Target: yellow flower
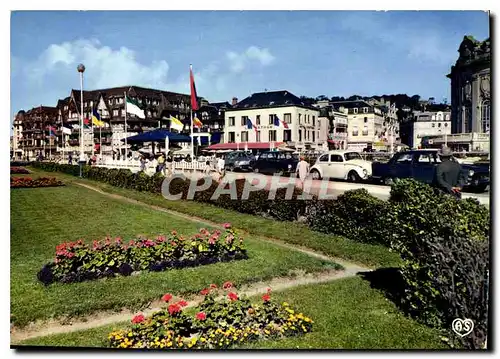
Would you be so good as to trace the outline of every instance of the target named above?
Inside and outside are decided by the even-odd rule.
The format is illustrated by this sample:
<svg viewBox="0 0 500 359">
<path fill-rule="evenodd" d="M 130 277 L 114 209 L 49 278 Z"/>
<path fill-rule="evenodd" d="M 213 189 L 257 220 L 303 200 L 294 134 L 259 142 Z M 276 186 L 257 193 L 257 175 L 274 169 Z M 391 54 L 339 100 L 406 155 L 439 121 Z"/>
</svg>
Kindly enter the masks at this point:
<svg viewBox="0 0 500 359">
<path fill-rule="evenodd" d="M 130 331 L 128 334 L 129 337 L 132 337 L 133 335 L 132 331 L 131 333 Z"/>
<path fill-rule="evenodd" d="M 166 346 L 169 347 L 173 346 L 172 345 L 172 342 L 170 341 L 168 342 L 167 342 Z"/>
<path fill-rule="evenodd" d="M 282 305 L 284 306 L 288 306 L 290 305 L 286 302 L 283 302 Z"/>
<path fill-rule="evenodd" d="M 267 330 L 264 330 L 265 335 L 266 334 L 270 334 L 270 331 L 266 329 Z"/>
</svg>

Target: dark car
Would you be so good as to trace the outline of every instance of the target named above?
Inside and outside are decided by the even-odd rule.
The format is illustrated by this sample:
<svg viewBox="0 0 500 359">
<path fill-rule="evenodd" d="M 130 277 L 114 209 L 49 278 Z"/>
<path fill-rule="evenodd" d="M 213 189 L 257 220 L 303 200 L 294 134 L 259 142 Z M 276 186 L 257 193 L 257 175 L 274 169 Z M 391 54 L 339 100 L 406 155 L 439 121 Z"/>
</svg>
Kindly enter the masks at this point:
<svg viewBox="0 0 500 359">
<path fill-rule="evenodd" d="M 240 170 L 252 170 L 252 165 L 254 161 L 254 156 L 250 153 L 243 151 L 234 151 L 227 154 L 225 158 L 225 169 L 229 171 Z"/>
<path fill-rule="evenodd" d="M 290 174 L 295 172 L 297 165 L 299 161 L 298 155 L 284 152 L 272 151 L 267 151 L 259 154 L 258 159 L 255 160 L 253 167 L 254 172 L 268 174 L 273 174 L 277 173 L 281 175 Z"/>
<path fill-rule="evenodd" d="M 374 162 L 372 165 L 372 179 L 376 181 L 380 181 L 387 185 L 392 184 L 395 179 L 410 178 L 429 184 L 433 184 L 435 173 L 435 168 L 441 161 L 437 150 L 415 150 L 413 151 L 406 151 L 397 153 L 386 163 Z M 484 192 L 490 183 L 489 165 L 472 165 L 462 164 L 463 170 L 467 179 L 467 183 L 464 187 L 465 190 L 471 190 L 479 192 Z"/>
</svg>

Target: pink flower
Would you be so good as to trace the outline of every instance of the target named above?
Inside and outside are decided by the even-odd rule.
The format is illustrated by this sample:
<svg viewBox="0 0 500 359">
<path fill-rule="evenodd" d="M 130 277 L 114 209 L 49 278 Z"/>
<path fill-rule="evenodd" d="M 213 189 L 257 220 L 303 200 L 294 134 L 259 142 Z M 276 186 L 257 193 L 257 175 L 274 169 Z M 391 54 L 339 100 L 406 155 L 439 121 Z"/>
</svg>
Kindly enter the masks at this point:
<svg viewBox="0 0 500 359">
<path fill-rule="evenodd" d="M 215 284 L 210 284 L 209 288 L 210 287 L 212 289 L 216 289 L 217 287 L 217 285 Z"/>
<path fill-rule="evenodd" d="M 185 307 L 189 304 L 184 300 L 182 300 L 177 303 L 177 304 L 182 307 Z"/>
<path fill-rule="evenodd" d="M 200 320 L 202 321 L 206 319 L 206 314 L 204 312 L 200 312 L 196 314 L 196 319 Z"/>
<path fill-rule="evenodd" d="M 223 284 L 223 289 L 229 289 L 233 287 L 233 284 L 230 282 L 228 281 Z"/>
<path fill-rule="evenodd" d="M 165 241 L 165 236 L 158 236 L 157 238 L 157 242 L 161 242 L 160 243 Z"/>
<path fill-rule="evenodd" d="M 229 292 L 228 297 L 231 301 L 236 301 L 238 299 L 238 295 L 237 294 L 233 292 Z"/>
<path fill-rule="evenodd" d="M 267 288 L 267 292 L 268 294 L 271 293 L 272 289 L 271 288 Z"/>
<path fill-rule="evenodd" d="M 173 296 L 171 294 L 167 293 L 168 294 L 163 295 L 161 299 L 166 302 L 169 302 L 172 298 Z"/>
<path fill-rule="evenodd" d="M 145 319 L 144 315 L 140 314 L 138 315 L 137 315 L 132 319 L 132 323 L 137 324 L 142 323 Z"/>
<path fill-rule="evenodd" d="M 210 291 L 209 289 L 204 289 L 200 291 L 200 294 L 203 295 L 208 295 Z"/>
<path fill-rule="evenodd" d="M 176 313 L 181 311 L 181 307 L 177 304 L 172 304 L 168 306 L 168 311 L 170 315 L 172 315 Z"/>
<path fill-rule="evenodd" d="M 229 223 L 224 223 L 223 226 L 225 229 L 230 229 L 231 228 L 231 224 Z"/>
</svg>

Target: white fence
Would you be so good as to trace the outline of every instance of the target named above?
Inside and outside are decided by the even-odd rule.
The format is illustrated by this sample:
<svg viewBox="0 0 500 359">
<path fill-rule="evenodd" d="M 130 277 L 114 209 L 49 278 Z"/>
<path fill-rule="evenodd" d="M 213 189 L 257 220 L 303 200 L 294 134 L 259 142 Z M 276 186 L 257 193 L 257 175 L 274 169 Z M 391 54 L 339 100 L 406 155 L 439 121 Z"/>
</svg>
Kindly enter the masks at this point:
<svg viewBox="0 0 500 359">
<path fill-rule="evenodd" d="M 96 166 L 100 167 L 122 169 L 128 169 L 135 173 L 136 172 L 140 171 L 141 164 L 139 159 L 129 159 L 127 160 L 123 159 L 119 160 L 107 159 L 102 159 L 97 162 Z M 189 171 L 204 171 L 206 166 L 206 161 L 195 161 L 191 162 L 181 161 L 177 162 L 173 161 L 172 164 L 172 170 L 175 172 L 182 171 L 180 172 Z M 146 162 L 145 169 L 145 173 L 149 175 L 154 175 L 156 172 L 156 168 L 158 164 L 156 160 Z"/>
</svg>

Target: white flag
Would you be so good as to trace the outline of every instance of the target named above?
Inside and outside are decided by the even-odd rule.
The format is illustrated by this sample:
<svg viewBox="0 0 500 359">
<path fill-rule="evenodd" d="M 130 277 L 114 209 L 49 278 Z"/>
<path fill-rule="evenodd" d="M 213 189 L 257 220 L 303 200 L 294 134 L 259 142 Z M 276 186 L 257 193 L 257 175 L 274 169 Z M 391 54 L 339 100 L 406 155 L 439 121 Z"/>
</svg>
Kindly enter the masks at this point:
<svg viewBox="0 0 500 359">
<path fill-rule="evenodd" d="M 63 134 L 68 134 L 69 136 L 72 132 L 71 129 L 63 126 L 62 129 Z"/>
<path fill-rule="evenodd" d="M 137 102 L 127 97 L 126 98 L 126 112 L 132 114 L 133 114 L 142 119 L 145 119 L 145 114 L 143 110 L 141 109 L 140 108 Z"/>
</svg>

